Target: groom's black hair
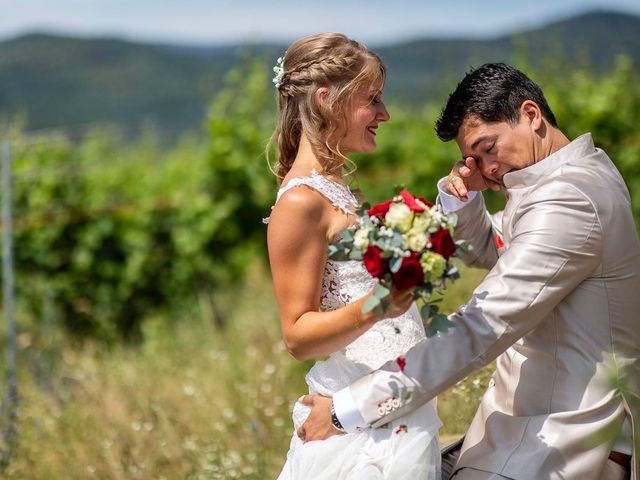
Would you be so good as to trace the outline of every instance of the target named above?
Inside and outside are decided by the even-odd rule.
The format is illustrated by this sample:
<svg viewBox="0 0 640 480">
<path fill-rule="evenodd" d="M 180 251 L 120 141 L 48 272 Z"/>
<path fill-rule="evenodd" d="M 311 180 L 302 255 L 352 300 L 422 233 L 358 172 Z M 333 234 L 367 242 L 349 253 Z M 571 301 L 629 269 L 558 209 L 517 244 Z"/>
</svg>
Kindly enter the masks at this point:
<svg viewBox="0 0 640 480">
<path fill-rule="evenodd" d="M 556 119 L 548 104 L 540 87 L 529 79 L 523 72 L 503 63 L 488 63 L 469 71 L 451 94 L 435 126 L 436 133 L 441 140 L 448 141 L 456 137 L 463 121 L 469 115 L 476 115 L 486 122 L 495 122 L 506 121 L 513 124 L 519 120 L 519 108 L 525 100 L 532 100 L 540 107 L 543 117 L 551 124 L 557 128 Z"/>
</svg>

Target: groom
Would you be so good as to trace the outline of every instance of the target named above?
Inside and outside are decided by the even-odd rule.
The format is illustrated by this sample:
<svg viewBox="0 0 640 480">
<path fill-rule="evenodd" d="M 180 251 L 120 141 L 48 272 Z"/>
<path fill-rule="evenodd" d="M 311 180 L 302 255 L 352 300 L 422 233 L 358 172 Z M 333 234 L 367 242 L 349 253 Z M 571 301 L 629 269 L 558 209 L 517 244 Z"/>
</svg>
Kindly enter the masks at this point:
<svg viewBox="0 0 640 480">
<path fill-rule="evenodd" d="M 328 398 L 309 395 L 303 400 L 314 409 L 299 433 L 306 441 L 322 439 L 341 432 L 382 426 L 425 403 L 472 372 L 497 359 L 496 370 L 467 433 L 452 478 L 457 479 L 575 479 L 588 480 L 638 478 L 640 429 L 640 247 L 624 181 L 606 153 L 594 146 L 590 133 L 571 141 L 561 132 L 540 88 L 518 70 L 503 64 L 487 64 L 467 74 L 449 98 L 435 129 L 443 141 L 455 139 L 464 158 L 439 185 L 441 205 L 446 212 L 455 211 L 459 219 L 455 237 L 467 240 L 474 249 L 460 255 L 467 265 L 491 269 L 468 302 L 449 317 L 456 327 L 416 345 L 404 355 L 406 362 L 391 362 Z M 506 188 L 506 210 L 490 216 L 478 190 Z M 413 391 L 394 412 L 378 408 L 381 403 L 404 389 Z"/>
</svg>

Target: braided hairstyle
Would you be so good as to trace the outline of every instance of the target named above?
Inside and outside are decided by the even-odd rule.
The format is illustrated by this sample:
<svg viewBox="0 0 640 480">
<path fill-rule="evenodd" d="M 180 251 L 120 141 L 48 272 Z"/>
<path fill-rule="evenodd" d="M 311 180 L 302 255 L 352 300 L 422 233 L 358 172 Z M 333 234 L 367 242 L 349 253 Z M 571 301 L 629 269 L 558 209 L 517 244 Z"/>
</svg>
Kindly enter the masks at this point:
<svg viewBox="0 0 640 480">
<path fill-rule="evenodd" d="M 279 114 L 276 128 L 271 137 L 268 145 L 277 144 L 278 156 L 275 172 L 281 181 L 288 172 L 295 159 L 303 131 L 308 139 L 315 154 L 323 164 L 325 170 L 334 171 L 342 167 L 346 158 L 340 151 L 340 142 L 346 133 L 348 108 L 354 94 L 362 89 L 374 86 L 381 90 L 386 76 L 386 68 L 379 57 L 363 45 L 339 33 L 324 33 L 304 37 L 293 43 L 287 50 L 282 64 L 283 72 L 277 90 Z M 329 90 L 327 97 L 321 103 L 316 101 L 316 91 L 323 87 Z"/>
</svg>

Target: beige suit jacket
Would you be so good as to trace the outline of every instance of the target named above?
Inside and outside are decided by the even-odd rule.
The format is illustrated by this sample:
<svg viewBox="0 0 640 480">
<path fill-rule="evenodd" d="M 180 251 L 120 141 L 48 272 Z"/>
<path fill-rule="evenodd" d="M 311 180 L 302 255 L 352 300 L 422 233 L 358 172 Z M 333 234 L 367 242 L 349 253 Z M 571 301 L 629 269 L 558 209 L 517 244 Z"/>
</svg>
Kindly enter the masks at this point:
<svg viewBox="0 0 640 480">
<path fill-rule="evenodd" d="M 493 217 L 487 213 L 480 194 L 460 211 L 456 238 L 468 240 L 474 248 L 462 259 L 469 265 L 491 269 L 469 302 L 449 317 L 457 326 L 447 332 L 422 342 L 407 352 L 404 373 L 394 361 L 347 387 L 357 409 L 367 425 L 378 427 L 421 405 L 471 373 L 497 358 L 497 367 L 466 437 L 457 468 L 470 467 L 517 479 L 598 479 L 625 417 L 630 422 L 634 440 L 633 479 L 638 479 L 638 442 L 640 431 L 640 246 L 630 206 L 630 197 L 620 174 L 604 152 L 594 147 L 590 134 L 585 134 L 554 154 L 528 168 L 508 173 L 504 178 L 508 199 L 504 213 Z M 389 414 L 379 407 L 393 394 L 402 399 L 401 406 Z M 499 232 L 505 245 L 498 251 L 494 237 Z M 493 226 L 492 219 L 499 218 L 501 225 Z"/>
</svg>

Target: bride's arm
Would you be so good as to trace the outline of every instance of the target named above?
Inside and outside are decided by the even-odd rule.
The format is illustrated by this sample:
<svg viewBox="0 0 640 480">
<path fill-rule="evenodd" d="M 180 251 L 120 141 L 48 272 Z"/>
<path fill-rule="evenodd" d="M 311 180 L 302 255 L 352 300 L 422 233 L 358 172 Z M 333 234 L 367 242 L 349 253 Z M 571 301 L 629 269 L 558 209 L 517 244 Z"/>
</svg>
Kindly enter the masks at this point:
<svg viewBox="0 0 640 480">
<path fill-rule="evenodd" d="M 302 361 L 311 358 L 330 354 L 346 346 L 367 330 L 381 318 L 372 313 L 362 313 L 362 306 L 368 295 L 344 307 L 328 312 L 319 312 L 324 267 L 327 259 L 328 232 L 338 230 L 336 224 L 344 221 L 344 214 L 335 211 L 317 192 L 304 188 L 297 188 L 290 191 L 279 200 L 270 217 L 268 232 L 268 250 L 284 341 L 289 352 L 297 359 Z M 393 293 L 392 303 L 384 318 L 398 316 L 410 307 L 412 301 L 411 290 Z"/>
</svg>

